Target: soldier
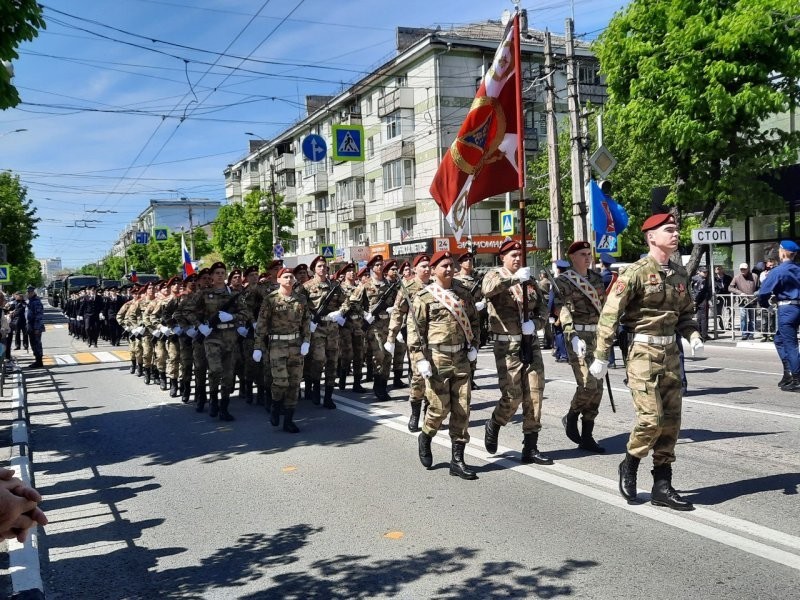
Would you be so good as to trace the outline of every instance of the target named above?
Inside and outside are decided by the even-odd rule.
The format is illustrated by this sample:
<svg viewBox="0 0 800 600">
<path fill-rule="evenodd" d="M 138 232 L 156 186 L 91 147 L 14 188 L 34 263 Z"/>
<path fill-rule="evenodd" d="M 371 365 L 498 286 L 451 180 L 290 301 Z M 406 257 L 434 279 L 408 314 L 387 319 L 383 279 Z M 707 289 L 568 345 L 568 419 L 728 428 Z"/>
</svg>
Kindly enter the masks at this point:
<svg viewBox="0 0 800 600">
<path fill-rule="evenodd" d="M 299 429 L 293 420 L 303 366 L 303 357 L 308 354 L 310 347 L 310 313 L 308 309 L 306 297 L 294 290 L 294 276 L 291 269 L 283 268 L 278 271 L 277 279 L 280 287 L 266 296 L 258 316 L 252 360 L 259 363 L 267 346 L 269 350 L 269 371 L 273 373 L 272 384 L 272 404 L 270 414 L 270 419 L 273 426 L 278 426 L 282 410 L 284 415 L 283 430 L 292 433 L 298 433 Z"/>
<path fill-rule="evenodd" d="M 232 366 L 234 373 L 234 381 L 239 381 L 239 392 L 240 398 L 244 396 L 243 386 L 244 374 L 244 350 L 242 344 L 243 336 L 236 337 L 236 342 L 232 356 Z M 244 291 L 242 275 L 242 271 L 238 268 L 234 268 L 228 275 L 227 280 L 227 287 L 234 293 L 240 294 Z M 232 387 L 231 393 L 234 391 Z"/>
<path fill-rule="evenodd" d="M 192 324 L 204 337 L 203 343 L 207 359 L 210 402 L 209 415 L 213 418 L 219 416 L 220 420 L 227 421 L 235 420 L 229 411 L 230 395 L 233 388 L 233 354 L 236 350 L 238 334 L 236 328 L 240 326 L 246 326 L 253 320 L 240 293 L 235 293 L 225 285 L 226 267 L 224 263 L 218 262 L 210 266 L 211 288 L 198 293 L 188 302 L 186 313 Z"/>
<path fill-rule="evenodd" d="M 84 325 L 89 348 L 93 345 L 97 348 L 97 343 L 99 335 L 100 317 L 103 309 L 104 303 L 102 296 L 97 296 L 97 288 L 94 286 L 90 286 L 87 291 L 79 306 L 77 314 Z"/>
<path fill-rule="evenodd" d="M 242 346 L 242 354 L 244 362 L 244 375 L 243 393 L 246 403 L 251 404 L 253 400 L 253 385 L 255 384 L 257 392 L 256 399 L 258 404 L 264 404 L 266 396 L 264 382 L 264 368 L 263 363 L 252 360 L 256 322 L 254 321 L 243 331 L 238 332 L 243 335 Z M 258 283 L 258 267 L 253 265 L 245 269 L 244 274 L 246 282 L 244 296 L 248 309 L 252 315 L 257 316 L 260 312 L 262 302 L 267 293 L 267 287 Z"/>
<path fill-rule="evenodd" d="M 118 315 L 119 311 L 127 301 L 124 296 L 118 293 L 118 288 L 112 287 L 109 291 L 109 296 L 106 305 L 106 314 L 108 327 L 109 341 L 112 346 L 119 346 L 122 334 L 122 330 L 119 322 Z"/>
<path fill-rule="evenodd" d="M 268 281 L 267 292 L 270 292 L 278 289 L 279 285 L 277 279 L 279 270 L 283 268 L 284 264 L 281 259 L 273 259 L 267 268 L 267 277 Z"/>
<path fill-rule="evenodd" d="M 399 340 L 403 329 L 407 331 L 413 326 L 413 316 L 410 312 L 410 303 L 412 298 L 431 282 L 431 260 L 428 255 L 420 254 L 415 257 L 412 262 L 415 275 L 414 279 L 401 284 L 405 288 L 398 293 L 394 304 L 387 336 L 387 341 L 384 346 L 387 352 L 391 353 L 395 352 L 395 341 Z M 414 366 L 416 361 L 412 360 L 412 374 L 409 401 L 411 409 L 411 414 L 408 424 L 409 431 L 414 432 L 419 431 L 419 420 L 421 412 L 422 403 L 425 398 L 425 380 Z M 408 324 L 409 318 L 412 323 Z"/>
<path fill-rule="evenodd" d="M 158 292 L 154 300 L 149 305 L 143 316 L 144 323 L 152 339 L 153 353 L 153 361 L 151 367 L 151 375 L 160 386 L 161 390 L 167 390 L 167 382 L 166 367 L 168 355 L 166 345 L 166 337 L 169 332 L 164 315 L 164 310 L 170 294 L 169 286 L 172 280 L 168 282 L 162 281 L 158 283 Z"/>
<path fill-rule="evenodd" d="M 130 328 L 127 323 L 128 321 L 128 314 L 132 308 L 136 305 L 136 297 L 133 293 L 130 298 L 122 305 L 117 313 L 117 319 L 122 329 L 128 333 L 129 347 L 131 363 L 130 370 L 130 374 L 135 374 L 137 366 L 136 353 L 136 348 L 138 341 L 135 336 L 131 335 Z"/>
<path fill-rule="evenodd" d="M 174 315 L 181 297 L 182 283 L 179 277 L 176 276 L 170 279 L 166 287 L 168 294 L 163 303 L 161 323 L 162 322 L 161 330 L 166 348 L 166 369 L 165 374 L 170 386 L 169 394 L 172 398 L 179 396 L 180 354 L 180 342 L 179 338 L 182 333 L 182 328 L 177 334 L 174 328 L 178 325 Z"/>
<path fill-rule="evenodd" d="M 196 412 L 203 412 L 207 396 L 206 388 L 208 371 L 208 365 L 203 338 L 193 324 L 190 313 L 196 301 L 197 296 L 205 294 L 211 288 L 211 276 L 210 269 L 204 267 L 198 273 L 196 290 L 180 304 L 175 316 L 178 323 L 192 340 L 193 366 L 195 385 L 195 392 Z"/>
<path fill-rule="evenodd" d="M 156 295 L 157 283 L 153 282 L 146 285 L 144 298 L 139 304 L 139 310 L 135 313 L 134 318 L 136 319 L 137 333 L 141 336 L 142 360 L 145 384 L 149 385 L 154 374 L 155 369 L 154 364 L 154 339 L 151 333 L 148 314 L 150 305 L 157 301 Z"/>
<path fill-rule="evenodd" d="M 399 389 L 408 387 L 403 378 L 403 374 L 407 353 L 407 348 L 404 336 L 399 336 L 394 340 L 391 363 L 392 371 L 394 375 L 392 384 L 394 389 Z M 388 281 L 392 284 L 407 281 L 402 277 L 402 273 L 396 260 L 388 260 L 384 265 L 384 272 Z M 387 309 L 391 320 L 391 315 L 400 296 L 399 292 L 395 297 L 395 301 L 392 306 Z"/>
<path fill-rule="evenodd" d="M 453 286 L 454 263 L 449 251 L 439 251 L 431 257 L 429 264 L 433 271 L 433 281 L 414 295 L 412 310 L 414 315 L 409 324 L 409 346 L 416 369 L 425 379 L 430 403 L 418 441 L 419 459 L 425 468 L 431 468 L 433 460 L 431 448 L 432 439 L 448 415 L 452 452 L 450 474 L 468 480 L 477 479 L 477 475 L 464 461 L 464 450 L 470 438 L 469 431 L 471 362 L 477 355 L 479 319 L 471 295 L 462 286 Z"/>
<path fill-rule="evenodd" d="M 357 280 L 359 284 L 368 282 L 370 276 L 370 272 L 369 268 L 365 266 L 360 269 L 357 274 Z"/>
<path fill-rule="evenodd" d="M 410 281 L 414 279 L 415 275 L 410 263 L 407 261 L 403 261 L 399 267 L 399 271 L 404 281 Z"/>
<path fill-rule="evenodd" d="M 553 461 L 538 451 L 538 439 L 541 428 L 541 409 L 544 386 L 544 368 L 536 330 L 542 326 L 547 316 L 546 303 L 537 286 L 530 282 L 530 267 L 521 267 L 522 257 L 522 245 L 518 241 L 508 240 L 501 245 L 499 252 L 502 265 L 489 271 L 483 280 L 482 289 L 488 302 L 489 325 L 494 341 L 494 353 L 501 391 L 501 397 L 485 427 L 485 448 L 492 455 L 497 451 L 500 428 L 510 421 L 521 403 L 523 407 L 523 428 L 524 439 L 521 461 L 526 464 L 550 465 Z M 525 364 L 519 356 L 524 336 L 532 336 L 532 359 L 530 364 Z M 528 315 L 523 312 L 523 285 L 528 293 Z"/>
<path fill-rule="evenodd" d="M 607 371 L 609 350 L 612 345 L 618 322 L 633 336 L 627 359 L 627 375 L 636 414 L 636 424 L 630 436 L 624 461 L 619 465 L 619 491 L 628 502 L 636 501 L 638 465 L 652 449 L 654 466 L 651 504 L 678 510 L 693 510 L 693 505 L 681 498 L 672 486 L 672 464 L 675 459 L 674 449 L 679 435 L 682 405 L 680 356 L 676 341 L 676 331 L 690 341 L 693 354 L 703 351 L 703 343 L 693 316 L 693 304 L 689 291 L 689 278 L 685 269 L 669 259 L 678 250 L 679 230 L 673 215 L 667 213 L 653 215 L 644 221 L 642 227 L 650 252 L 622 272 L 605 302 L 598 324 L 595 358 L 589 370 L 597 379 L 602 379 Z"/>
<path fill-rule="evenodd" d="M 343 391 L 346 387 L 346 378 L 352 367 L 353 377 L 353 392 L 365 392 L 361 384 L 364 353 L 364 334 L 362 326 L 363 322 L 361 307 L 350 305 L 349 309 L 344 315 L 346 322 L 340 329 L 339 389 Z M 347 263 L 337 273 L 337 277 L 343 276 L 342 289 L 349 298 L 357 286 L 355 275 L 355 263 Z"/>
<path fill-rule="evenodd" d="M 292 270 L 295 280 L 294 284 L 296 288 L 301 288 L 309 279 L 308 267 L 305 263 L 300 263 Z"/>
<path fill-rule="evenodd" d="M 483 293 L 481 287 L 483 276 L 476 278 L 474 274 L 474 253 L 467 251 L 458 256 L 457 261 L 459 270 L 454 279 L 455 283 L 459 284 L 465 287 L 472 297 L 479 315 L 480 322 L 479 339 L 482 346 L 483 340 L 483 332 L 488 328 L 488 316 L 485 311 L 486 307 L 486 303 L 483 299 Z M 477 367 L 477 358 L 472 365 L 472 375 L 471 388 L 474 390 L 479 389 L 474 380 Z"/>
<path fill-rule="evenodd" d="M 198 273 L 193 273 L 184 280 L 183 289 L 178 298 L 173 314 L 173 334 L 177 336 L 179 348 L 179 357 L 180 373 L 179 392 L 183 403 L 188 403 L 191 396 L 191 386 L 193 370 L 193 339 L 186 331 L 188 325 L 181 315 L 185 304 L 197 289 Z"/>
<path fill-rule="evenodd" d="M 572 268 L 562 273 L 556 281 L 557 289 L 554 293 L 554 311 L 559 317 L 567 344 L 568 356 L 577 384 L 569 410 L 562 420 L 568 438 L 582 449 L 600 454 L 606 451 L 593 439 L 593 430 L 603 392 L 602 382 L 591 376 L 587 368 L 594 360 L 594 346 L 598 320 L 606 295 L 602 276 L 589 268 L 593 261 L 592 245 L 585 241 L 575 241 L 569 248 L 567 253 L 572 263 Z M 578 415 L 582 415 L 582 428 L 578 430 Z"/>
</svg>

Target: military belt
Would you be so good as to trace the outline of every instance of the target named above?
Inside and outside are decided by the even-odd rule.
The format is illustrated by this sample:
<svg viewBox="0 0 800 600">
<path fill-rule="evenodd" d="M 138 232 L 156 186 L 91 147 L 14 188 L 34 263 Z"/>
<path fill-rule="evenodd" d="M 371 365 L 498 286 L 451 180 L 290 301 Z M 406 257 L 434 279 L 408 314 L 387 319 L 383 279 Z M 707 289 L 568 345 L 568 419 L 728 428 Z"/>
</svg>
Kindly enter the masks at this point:
<svg viewBox="0 0 800 600">
<path fill-rule="evenodd" d="M 454 353 L 459 352 L 464 350 L 464 345 L 459 345 L 437 344 L 431 344 L 430 347 L 440 352 L 447 353 Z"/>
<path fill-rule="evenodd" d="M 522 341 L 522 334 L 493 334 L 494 339 L 497 341 L 503 341 L 507 342 L 514 341 Z"/>
<path fill-rule="evenodd" d="M 787 305 L 800 305 L 800 300 L 779 300 L 777 304 L 780 306 Z"/>
<path fill-rule="evenodd" d="M 673 336 L 652 336 L 638 333 L 633 336 L 633 342 L 638 342 L 656 345 L 666 346 L 676 342 L 676 338 Z"/>
<path fill-rule="evenodd" d="M 293 334 L 278 334 L 269 336 L 270 340 L 278 340 L 289 341 L 298 339 L 301 336 L 298 332 Z"/>
<path fill-rule="evenodd" d="M 573 324 L 574 329 L 577 331 L 593 332 L 597 331 L 597 324 L 588 324 L 584 325 L 580 324 Z"/>
<path fill-rule="evenodd" d="M 223 330 L 233 328 L 235 324 L 230 323 L 226 323 L 224 324 L 220 324 L 216 325 L 215 329 Z"/>
</svg>

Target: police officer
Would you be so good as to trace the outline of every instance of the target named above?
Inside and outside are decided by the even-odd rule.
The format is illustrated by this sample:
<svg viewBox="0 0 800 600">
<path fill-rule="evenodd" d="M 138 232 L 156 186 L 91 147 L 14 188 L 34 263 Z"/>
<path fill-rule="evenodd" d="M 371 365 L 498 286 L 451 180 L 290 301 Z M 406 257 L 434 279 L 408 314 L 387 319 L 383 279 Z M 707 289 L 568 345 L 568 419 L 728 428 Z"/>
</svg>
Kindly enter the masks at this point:
<svg viewBox="0 0 800 600">
<path fill-rule="evenodd" d="M 521 403 L 523 407 L 523 428 L 524 439 L 521 459 L 523 463 L 550 465 L 554 461 L 538 451 L 538 439 L 541 428 L 541 410 L 544 385 L 544 368 L 536 330 L 542 326 L 547 316 L 546 301 L 536 285 L 530 282 L 530 267 L 522 267 L 522 246 L 519 242 L 508 240 L 500 246 L 499 254 L 502 265 L 489 271 L 483 280 L 482 289 L 488 304 L 490 330 L 494 339 L 494 353 L 501 391 L 501 397 L 485 427 L 485 448 L 491 455 L 497 451 L 500 428 L 509 422 Z M 524 364 L 520 356 L 524 336 L 533 336 L 532 360 L 530 364 Z M 528 294 L 528 314 L 523 311 L 523 292 Z"/>
<path fill-rule="evenodd" d="M 761 307 L 768 308 L 772 297 L 777 304 L 777 329 L 774 338 L 775 347 L 783 365 L 784 374 L 779 383 L 780 390 L 789 391 L 800 391 L 800 360 L 797 337 L 800 324 L 800 267 L 793 261 L 800 248 L 793 240 L 782 240 L 778 250 L 780 264 L 769 271 L 769 276 L 765 278 L 758 292 L 758 300 Z"/>
<path fill-rule="evenodd" d="M 453 286 L 454 262 L 450 252 L 440 251 L 424 262 L 433 270 L 433 281 L 414 295 L 412 310 L 415 317 L 410 319 L 408 330 L 410 351 L 417 371 L 426 381 L 430 404 L 418 442 L 419 459 L 425 468 L 431 468 L 433 460 L 430 442 L 448 415 L 452 452 L 449 474 L 468 480 L 477 479 L 477 475 L 464 461 L 464 450 L 470 438 L 468 431 L 471 395 L 471 361 L 476 359 L 479 331 L 479 321 L 472 297 L 463 286 Z"/>
<path fill-rule="evenodd" d="M 594 359 L 595 341 L 598 320 L 606 295 L 602 277 L 590 268 L 593 260 L 592 245 L 585 241 L 576 241 L 570 245 L 567 253 L 572 263 L 572 268 L 564 271 L 556 280 L 555 284 L 558 289 L 554 294 L 555 311 L 561 323 L 567 344 L 568 356 L 577 384 L 569 410 L 562 420 L 568 438 L 582 449 L 591 452 L 602 453 L 606 451 L 593 439 L 593 430 L 603 392 L 602 382 L 593 377 L 587 369 Z M 578 416 L 582 416 L 582 428 L 578 429 Z"/>
<path fill-rule="evenodd" d="M 598 324 L 595 359 L 590 367 L 591 374 L 600 380 L 606 375 L 608 355 L 619 321 L 632 338 L 627 360 L 627 375 L 636 414 L 636 422 L 629 439 L 625 458 L 619 467 L 619 491 L 628 502 L 636 501 L 638 465 L 653 450 L 653 483 L 651 503 L 677 510 L 693 510 L 693 505 L 679 496 L 672 486 L 672 464 L 675 460 L 674 450 L 680 431 L 682 400 L 681 367 L 675 331 L 690 341 L 693 355 L 703 350 L 703 343 L 693 316 L 693 303 L 689 290 L 689 278 L 685 268 L 669 259 L 679 246 L 679 227 L 670 213 L 654 214 L 643 222 L 642 227 L 650 252 L 622 272 L 606 300 Z"/>
</svg>

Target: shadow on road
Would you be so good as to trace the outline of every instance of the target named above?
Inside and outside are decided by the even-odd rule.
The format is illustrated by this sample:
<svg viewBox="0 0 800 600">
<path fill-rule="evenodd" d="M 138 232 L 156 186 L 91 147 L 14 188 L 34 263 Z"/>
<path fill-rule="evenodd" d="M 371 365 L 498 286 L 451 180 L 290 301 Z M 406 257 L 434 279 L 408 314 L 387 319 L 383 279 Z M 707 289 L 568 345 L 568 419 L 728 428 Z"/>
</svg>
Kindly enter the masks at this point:
<svg viewBox="0 0 800 600">
<path fill-rule="evenodd" d="M 691 490 L 683 490 L 684 498 L 696 504 L 705 505 L 716 505 L 743 496 L 767 492 L 779 491 L 785 495 L 797 495 L 800 484 L 800 472 L 791 473 L 761 477 Z"/>
</svg>

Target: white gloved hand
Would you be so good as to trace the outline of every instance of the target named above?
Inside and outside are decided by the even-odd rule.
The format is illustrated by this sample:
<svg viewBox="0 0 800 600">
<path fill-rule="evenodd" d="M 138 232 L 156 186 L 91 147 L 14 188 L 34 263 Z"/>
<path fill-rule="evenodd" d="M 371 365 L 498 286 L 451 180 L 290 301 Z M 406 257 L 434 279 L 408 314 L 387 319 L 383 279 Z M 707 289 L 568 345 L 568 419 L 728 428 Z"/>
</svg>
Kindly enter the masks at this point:
<svg viewBox="0 0 800 600">
<path fill-rule="evenodd" d="M 530 267 L 521 267 L 514 273 L 513 277 L 521 282 L 526 282 L 530 280 Z"/>
<path fill-rule="evenodd" d="M 416 363 L 417 370 L 421 376 L 425 378 L 429 378 L 433 376 L 431 364 L 428 360 L 423 359 Z"/>
<path fill-rule="evenodd" d="M 606 374 L 608 370 L 608 361 L 602 360 L 596 358 L 593 362 L 589 368 L 589 372 L 597 379 L 603 379 Z"/>
<path fill-rule="evenodd" d="M 79 316 L 81 315 L 77 316 L 77 320 L 79 321 L 83 321 L 84 320 L 83 316 Z"/>
<path fill-rule="evenodd" d="M 189 327 L 186 331 L 187 335 L 192 338 L 195 338 L 197 334 L 197 329 L 194 327 Z"/>
<path fill-rule="evenodd" d="M 474 347 L 471 346 L 468 351 L 467 353 L 467 357 L 470 362 L 473 362 L 477 360 L 478 354 L 478 350 Z"/>
<path fill-rule="evenodd" d="M 327 314 L 324 319 L 329 322 L 334 322 L 338 320 L 338 318 L 342 317 L 342 312 L 337 310 Z"/>
<path fill-rule="evenodd" d="M 533 321 L 524 321 L 521 325 L 523 335 L 535 335 L 535 326 Z"/>
<path fill-rule="evenodd" d="M 375 321 L 375 317 L 370 313 L 368 312 L 364 312 L 363 315 L 364 320 L 369 324 L 371 324 Z"/>
<path fill-rule="evenodd" d="M 387 307 L 386 311 L 388 315 L 390 315 L 394 312 L 395 308 L 394 306 L 389 306 L 391 307 Z"/>
<path fill-rule="evenodd" d="M 403 334 L 402 336 L 402 332 L 398 332 L 397 336 L 396 337 L 396 342 L 399 343 L 405 343 L 405 340 Z"/>
<path fill-rule="evenodd" d="M 161 327 L 160 325 L 159 331 L 164 335 L 168 335 L 170 332 L 171 331 L 167 326 L 163 325 Z"/>
<path fill-rule="evenodd" d="M 385 342 L 383 346 L 386 352 L 392 355 L 394 354 L 395 348 L 395 344 L 391 342 L 387 341 L 388 342 Z"/>
<path fill-rule="evenodd" d="M 206 324 L 204 323 L 198 326 L 198 328 L 199 332 L 206 336 L 210 335 L 212 328 Z"/>
<path fill-rule="evenodd" d="M 254 331 L 256 330 L 257 326 L 257 321 L 253 321 L 255 322 L 252 322 L 252 327 Z"/>
<path fill-rule="evenodd" d="M 310 332 L 313 333 L 315 332 L 318 326 L 314 321 L 310 321 Z"/>
<path fill-rule="evenodd" d="M 571 338 L 571 342 L 572 348 L 575 354 L 580 358 L 585 357 L 586 351 L 586 343 L 578 336 L 576 335 Z"/>
<path fill-rule="evenodd" d="M 337 324 L 341 327 L 342 327 L 346 324 L 346 320 L 344 316 L 338 316 L 335 320 Z"/>
<path fill-rule="evenodd" d="M 162 336 L 162 331 L 161 333 L 160 329 L 156 329 L 151 335 L 155 338 L 158 339 Z"/>
<path fill-rule="evenodd" d="M 102 321 L 106 320 L 105 319 L 105 315 L 101 313 L 99 316 L 99 319 Z"/>
<path fill-rule="evenodd" d="M 237 332 L 243 337 L 247 337 L 248 333 L 248 328 L 243 326 L 239 326 L 238 328 L 237 326 Z"/>
<path fill-rule="evenodd" d="M 221 323 L 227 323 L 233 320 L 233 315 L 227 312 L 223 311 L 219 311 L 218 314 L 219 319 Z"/>
<path fill-rule="evenodd" d="M 308 353 L 310 349 L 310 343 L 308 342 L 303 342 L 300 348 L 300 352 L 301 356 L 306 356 Z"/>
<path fill-rule="evenodd" d="M 702 355 L 704 351 L 704 345 L 702 339 L 698 337 L 691 339 L 690 345 L 693 357 L 698 355 Z"/>
<path fill-rule="evenodd" d="M 554 316 L 553 318 L 552 316 L 548 318 L 548 323 L 553 324 L 554 324 L 556 320 Z"/>
<path fill-rule="evenodd" d="M 177 325 L 172 329 L 172 333 L 175 335 L 180 335 L 183 333 L 183 329 L 178 325 Z"/>
<path fill-rule="evenodd" d="M 255 351 L 254 349 L 252 356 L 252 360 L 257 363 L 261 362 L 261 361 L 263 354 L 261 350 L 257 349 Z"/>
<path fill-rule="evenodd" d="M 475 307 L 478 312 L 481 312 L 486 309 L 486 302 L 481 300 L 482 301 L 478 301 L 475 303 Z"/>
</svg>

